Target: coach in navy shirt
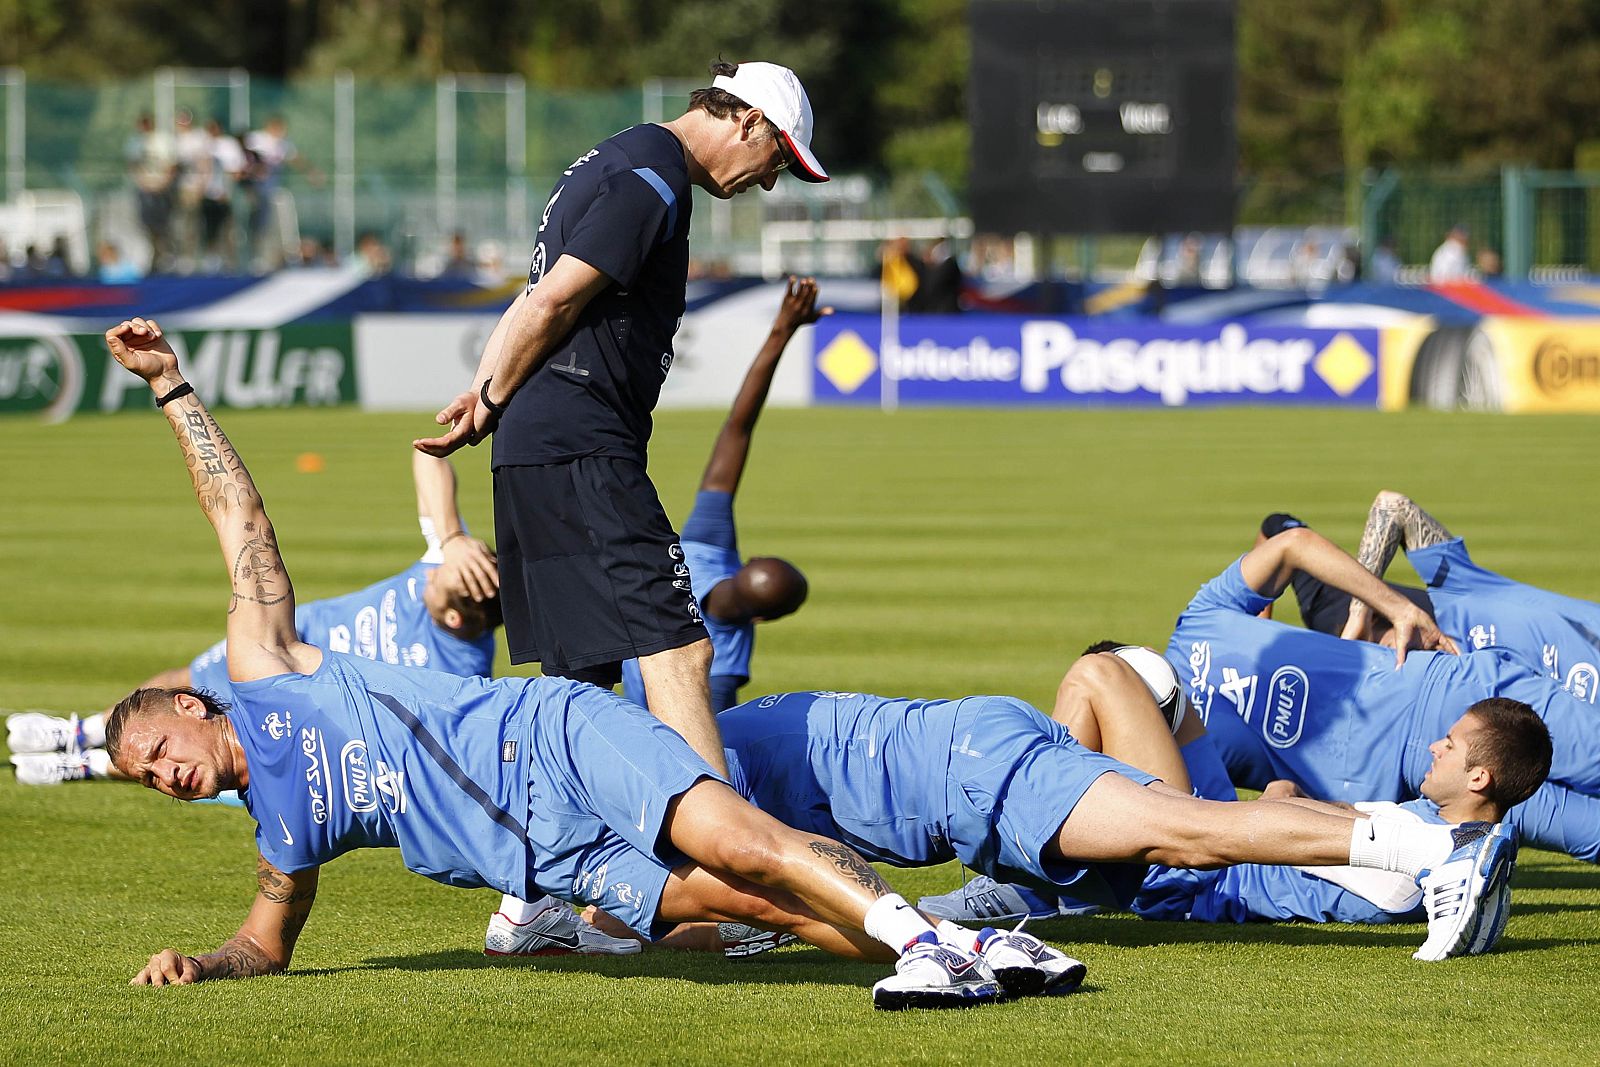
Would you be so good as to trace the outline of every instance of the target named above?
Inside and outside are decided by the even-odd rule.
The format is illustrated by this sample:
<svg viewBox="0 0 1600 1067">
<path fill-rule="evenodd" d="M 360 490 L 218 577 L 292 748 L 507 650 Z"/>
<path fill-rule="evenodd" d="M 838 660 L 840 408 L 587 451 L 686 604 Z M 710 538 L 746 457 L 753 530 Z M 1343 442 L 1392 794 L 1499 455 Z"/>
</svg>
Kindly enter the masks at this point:
<svg viewBox="0 0 1600 1067">
<path fill-rule="evenodd" d="M 809 148 L 813 113 L 794 72 L 769 63 L 718 64 L 711 87 L 692 92 L 688 111 L 669 123 L 636 126 L 603 142 L 569 166 L 544 207 L 526 289 L 503 316 L 486 345 L 473 385 L 437 416 L 451 430 L 415 446 L 439 456 L 493 434 L 496 531 L 506 636 L 512 663 L 539 661 L 545 673 L 614 686 L 624 660 L 637 657 L 651 707 L 717 769 L 726 769 L 707 690 L 711 650 L 679 540 L 645 471 L 652 412 L 673 359 L 672 338 L 684 311 L 693 184 L 724 200 L 757 184 L 769 191 L 785 168 L 807 182 L 828 180 Z"/>
</svg>

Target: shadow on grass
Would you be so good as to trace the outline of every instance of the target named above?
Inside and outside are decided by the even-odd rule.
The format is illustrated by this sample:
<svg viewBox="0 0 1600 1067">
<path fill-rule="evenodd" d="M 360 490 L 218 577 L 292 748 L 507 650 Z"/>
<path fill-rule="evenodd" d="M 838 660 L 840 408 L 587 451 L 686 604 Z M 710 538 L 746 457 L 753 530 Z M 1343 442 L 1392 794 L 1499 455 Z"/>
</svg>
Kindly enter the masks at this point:
<svg viewBox="0 0 1600 1067">
<path fill-rule="evenodd" d="M 1557 867 L 1538 867 L 1520 866 L 1513 878 L 1513 890 L 1524 889 L 1577 890 L 1600 891 L 1600 868 L 1589 866 L 1578 868 L 1568 865 Z"/>
</svg>

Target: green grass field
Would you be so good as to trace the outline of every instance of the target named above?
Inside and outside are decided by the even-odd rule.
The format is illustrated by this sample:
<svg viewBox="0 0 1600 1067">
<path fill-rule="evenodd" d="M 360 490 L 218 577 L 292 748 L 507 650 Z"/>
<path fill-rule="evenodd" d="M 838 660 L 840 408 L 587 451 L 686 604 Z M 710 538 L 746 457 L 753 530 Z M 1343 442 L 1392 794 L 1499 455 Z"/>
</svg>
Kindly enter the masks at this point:
<svg viewBox="0 0 1600 1067">
<path fill-rule="evenodd" d="M 235 931 L 254 893 L 252 824 L 242 810 L 187 806 L 130 786 L 21 787 L 0 772 L 0 1062 L 853 1063 L 1597 1063 L 1600 871 L 1560 856 L 1524 851 L 1508 934 L 1494 955 L 1428 966 L 1410 961 L 1422 927 L 1204 927 L 1105 917 L 1038 924 L 1039 931 L 1090 964 L 1083 993 L 956 1013 L 873 1014 L 866 989 L 885 971 L 796 947 L 740 964 L 662 952 L 618 961 L 490 962 L 479 950 L 495 894 L 448 889 L 405 872 L 395 852 L 359 852 L 330 865 L 289 975 L 179 989 L 132 989 L 125 983 L 159 947 L 207 951 Z M 1405 489 L 1470 542 L 1477 559 L 1506 575 L 1600 600 L 1600 419 L 1244 410 L 1118 413 L 770 411 L 738 504 L 744 551 L 790 557 L 810 575 L 812 599 L 800 614 L 763 630 L 749 695 L 821 687 L 928 696 L 1005 692 L 1047 705 L 1070 658 L 1102 635 L 1161 646 L 1188 596 L 1246 546 L 1266 511 L 1288 509 L 1350 546 L 1378 487 Z M 153 412 L 46 426 L 1 422 L 0 705 L 65 711 L 103 708 L 155 670 L 184 663 L 222 633 L 225 571 L 166 425 Z M 263 490 L 301 600 L 343 593 L 406 566 L 418 552 L 406 443 L 427 419 L 326 412 L 222 413 L 221 419 Z M 686 510 L 719 415 L 666 413 L 658 419 L 652 472 L 675 519 Z M 463 510 L 481 531 L 490 529 L 486 450 L 461 456 Z M 908 898 L 958 885 L 955 866 L 889 875 Z M 320 453 L 325 471 L 297 473 L 301 452 Z"/>
</svg>

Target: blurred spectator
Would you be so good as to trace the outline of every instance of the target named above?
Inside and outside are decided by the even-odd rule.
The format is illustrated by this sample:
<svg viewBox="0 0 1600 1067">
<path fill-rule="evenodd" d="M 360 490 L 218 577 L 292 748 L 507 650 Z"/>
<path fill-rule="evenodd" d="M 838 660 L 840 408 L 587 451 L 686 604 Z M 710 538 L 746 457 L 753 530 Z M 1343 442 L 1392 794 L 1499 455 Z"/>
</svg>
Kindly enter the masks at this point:
<svg viewBox="0 0 1600 1067">
<path fill-rule="evenodd" d="M 929 245 L 924 253 L 920 284 L 908 306 L 911 311 L 927 314 L 955 314 L 961 311 L 960 298 L 963 281 L 962 270 L 947 241 L 939 240 Z"/>
<path fill-rule="evenodd" d="M 1304 290 L 1310 290 L 1319 280 L 1316 269 L 1320 258 L 1315 244 L 1308 238 L 1298 242 L 1291 251 L 1289 267 L 1291 282 L 1295 287 Z"/>
<path fill-rule="evenodd" d="M 1393 237 L 1384 237 L 1372 252 L 1369 279 L 1372 283 L 1380 285 L 1395 285 L 1401 264 L 1395 249 Z"/>
<path fill-rule="evenodd" d="M 1484 279 L 1492 279 L 1501 277 L 1503 271 L 1501 258 L 1498 252 L 1488 247 L 1482 247 L 1475 256 L 1475 263 L 1478 274 Z"/>
<path fill-rule="evenodd" d="M 900 237 L 885 242 L 881 247 L 879 256 L 880 276 L 883 290 L 902 306 L 910 304 L 922 282 L 918 264 L 913 260 L 909 239 Z"/>
<path fill-rule="evenodd" d="M 209 138 L 204 130 L 195 126 L 192 111 L 183 107 L 176 113 L 174 138 L 175 170 L 172 225 L 172 236 L 178 271 L 187 273 L 195 269 L 200 259 L 202 243 L 201 222 L 201 208 L 210 155 Z"/>
<path fill-rule="evenodd" d="M 233 222 L 233 199 L 240 178 L 248 166 L 246 154 L 237 137 L 225 132 L 219 120 L 213 117 L 205 124 L 206 152 L 203 163 L 202 197 L 201 206 L 203 269 L 208 273 L 215 273 L 223 269 L 236 270 L 238 266 L 237 248 Z"/>
<path fill-rule="evenodd" d="M 476 260 L 469 251 L 464 234 L 458 231 L 451 235 L 447 259 L 440 272 L 440 277 L 455 279 L 474 279 L 478 269 Z"/>
<path fill-rule="evenodd" d="M 281 185 L 283 167 L 288 166 L 307 171 L 314 181 L 320 181 L 320 175 L 306 165 L 293 142 L 288 139 L 286 119 L 275 115 L 268 120 L 262 129 L 249 133 L 242 142 L 254 156 L 248 197 L 250 202 L 249 219 L 250 244 L 256 269 L 272 269 L 282 264 L 284 249 L 276 234 L 270 232 L 274 222 L 274 202 Z"/>
<path fill-rule="evenodd" d="M 1340 284 L 1348 284 L 1360 280 L 1362 272 L 1362 264 L 1359 246 L 1354 243 L 1340 245 L 1333 279 Z"/>
<path fill-rule="evenodd" d="M 357 242 L 355 265 L 359 273 L 369 278 L 389 274 L 393 268 L 392 256 L 387 246 L 376 233 L 369 231 L 361 234 Z"/>
<path fill-rule="evenodd" d="M 971 262 L 976 273 L 985 280 L 1010 281 L 1016 278 L 1014 242 L 1010 239 L 989 233 L 973 237 Z"/>
<path fill-rule="evenodd" d="M 158 272 L 169 268 L 171 257 L 170 227 L 174 178 L 176 173 L 176 158 L 172 140 L 165 132 L 156 130 L 152 116 L 146 112 L 137 119 L 135 132 L 125 141 L 123 157 L 138 198 L 138 215 L 152 249 L 151 272 Z"/>
<path fill-rule="evenodd" d="M 497 287 L 505 283 L 508 277 L 504 261 L 503 249 L 500 243 L 491 239 L 485 239 L 477 246 L 477 279 L 479 284 L 488 287 Z"/>
<path fill-rule="evenodd" d="M 38 280 L 45 277 L 45 256 L 36 244 L 27 244 L 25 251 L 25 256 L 21 265 L 20 276 L 26 280 Z"/>
<path fill-rule="evenodd" d="M 1469 232 L 1466 226 L 1457 224 L 1449 231 L 1444 240 L 1431 256 L 1429 268 L 1429 280 L 1436 283 L 1460 280 L 1467 277 L 1470 269 Z"/>
<path fill-rule="evenodd" d="M 144 276 L 137 265 L 123 256 L 118 246 L 111 241 L 105 240 L 98 245 L 96 254 L 98 280 L 105 284 L 129 284 L 139 281 Z"/>
<path fill-rule="evenodd" d="M 301 237 L 298 250 L 298 264 L 303 267 L 315 267 L 324 265 L 326 257 L 326 250 L 318 238 L 314 236 L 306 235 Z"/>
<path fill-rule="evenodd" d="M 66 236 L 57 236 L 43 262 L 43 273 L 46 278 L 61 279 L 75 276 L 71 261 L 69 245 Z"/>
<path fill-rule="evenodd" d="M 1203 244 L 1198 234 L 1191 233 L 1185 236 L 1180 243 L 1177 251 L 1174 278 L 1174 284 L 1180 286 L 1197 286 L 1201 284 L 1202 278 L 1201 256 Z"/>
<path fill-rule="evenodd" d="M 8 250 L 3 239 L 0 239 L 0 285 L 10 281 L 13 273 Z"/>
</svg>

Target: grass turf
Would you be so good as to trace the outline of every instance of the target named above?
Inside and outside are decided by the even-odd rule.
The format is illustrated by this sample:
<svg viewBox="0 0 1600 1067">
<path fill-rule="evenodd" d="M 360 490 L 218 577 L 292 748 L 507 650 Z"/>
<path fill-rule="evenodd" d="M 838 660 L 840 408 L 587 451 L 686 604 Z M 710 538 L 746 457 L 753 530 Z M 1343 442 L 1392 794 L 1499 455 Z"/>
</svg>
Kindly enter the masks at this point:
<svg viewBox="0 0 1600 1067">
<path fill-rule="evenodd" d="M 1489 957 L 1428 966 L 1409 961 L 1422 927 L 1207 927 L 1108 917 L 1037 924 L 1040 932 L 1089 962 L 1084 993 L 959 1013 L 872 1014 L 865 990 L 884 970 L 795 947 L 740 964 L 662 952 L 623 960 L 489 961 L 477 951 L 494 894 L 449 889 L 405 873 L 395 852 L 359 852 L 330 865 L 290 975 L 177 990 L 130 989 L 125 983 L 155 949 L 208 950 L 236 930 L 254 891 L 251 821 L 240 811 L 182 805 L 126 785 L 27 789 L 0 775 L 1 1061 L 500 1062 L 518 1058 L 640 1063 L 1057 1061 L 1202 1063 L 1327 1062 L 1596 1062 L 1594 958 L 1600 935 L 1600 871 L 1564 858 L 1525 850 L 1504 947 Z M 1277 411 L 872 413 L 816 410 L 767 413 L 738 505 L 744 551 L 790 557 L 810 575 L 812 599 L 799 615 L 763 630 L 749 694 L 816 687 L 931 696 L 1008 692 L 1047 706 L 1062 669 L 1083 646 L 1104 635 L 1161 646 L 1187 597 L 1249 543 L 1263 513 L 1286 508 L 1351 546 L 1378 487 L 1405 489 L 1459 533 L 1485 565 L 1533 583 L 1600 600 L 1595 469 L 1600 423 L 1592 419 Z M 103 707 L 155 670 L 183 663 L 220 635 L 226 603 L 223 567 L 166 427 L 153 415 L 79 419 L 60 427 L 0 421 L 5 468 L 0 526 L 0 704 L 65 711 Z M 304 411 L 222 414 L 222 421 L 261 485 L 302 600 L 342 593 L 406 566 L 417 552 L 406 443 L 426 418 Z M 668 413 L 659 417 L 651 464 L 671 515 L 682 520 L 719 417 L 714 413 Z M 480 530 L 490 529 L 486 450 L 459 457 L 464 511 Z M 907 897 L 954 888 L 962 876 L 954 866 L 888 874 Z M 320 474 L 296 471 L 306 451 L 326 460 Z"/>
</svg>

